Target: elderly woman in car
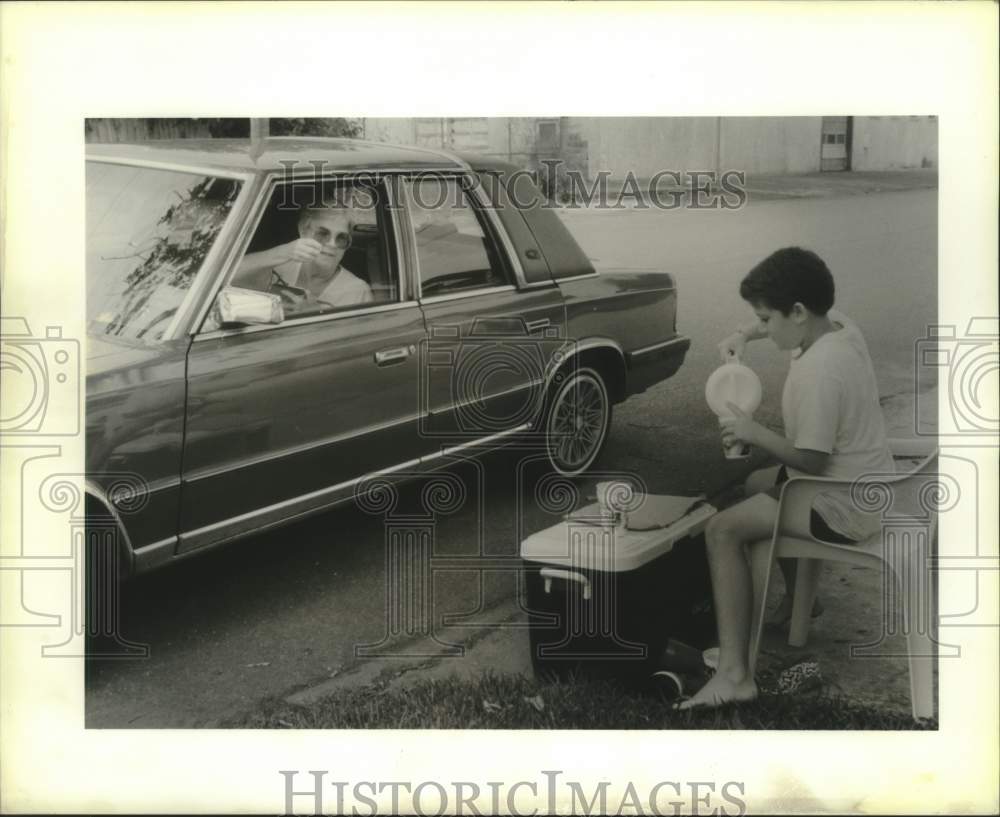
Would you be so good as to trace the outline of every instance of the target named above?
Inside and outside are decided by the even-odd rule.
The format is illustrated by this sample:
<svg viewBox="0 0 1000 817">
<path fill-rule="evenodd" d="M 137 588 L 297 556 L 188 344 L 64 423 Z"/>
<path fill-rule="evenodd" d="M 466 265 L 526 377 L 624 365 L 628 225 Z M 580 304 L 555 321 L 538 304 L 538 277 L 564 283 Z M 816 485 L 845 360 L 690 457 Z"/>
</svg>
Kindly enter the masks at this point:
<svg viewBox="0 0 1000 817">
<path fill-rule="evenodd" d="M 321 204 L 301 208 L 298 222 L 299 238 L 263 251 L 246 254 L 233 278 L 232 284 L 259 290 L 280 292 L 293 308 L 298 304 L 315 303 L 336 307 L 353 306 L 373 302 L 373 295 L 369 285 L 341 264 L 342 258 L 351 245 L 352 209 L 345 204 Z"/>
</svg>

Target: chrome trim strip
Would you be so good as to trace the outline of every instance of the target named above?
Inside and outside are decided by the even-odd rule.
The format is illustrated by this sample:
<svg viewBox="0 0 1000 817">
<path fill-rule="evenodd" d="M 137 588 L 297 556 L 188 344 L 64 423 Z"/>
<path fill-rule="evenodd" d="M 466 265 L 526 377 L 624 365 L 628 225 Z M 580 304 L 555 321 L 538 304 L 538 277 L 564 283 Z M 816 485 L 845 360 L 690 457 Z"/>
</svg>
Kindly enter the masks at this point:
<svg viewBox="0 0 1000 817">
<path fill-rule="evenodd" d="M 398 200 L 398 194 L 396 176 L 384 180 L 383 186 L 387 194 L 387 207 L 392 225 L 392 236 L 394 245 L 396 261 L 397 297 L 404 303 L 410 300 L 410 291 L 408 283 L 405 279 L 405 271 L 406 267 L 402 249 L 403 237 L 402 233 L 403 225 L 400 216 L 400 212 L 402 205 Z"/>
<path fill-rule="evenodd" d="M 558 284 L 566 282 L 599 277 L 599 273 L 595 271 L 594 273 L 586 273 L 578 275 L 556 278 L 553 280 Z M 627 294 L 632 294 L 631 292 Z"/>
<path fill-rule="evenodd" d="M 184 480 L 187 484 L 208 478 L 220 476 L 230 472 L 302 453 L 312 449 L 334 444 L 370 433 L 380 432 L 408 423 L 417 423 L 428 415 L 425 413 L 412 415 L 395 421 L 369 425 L 359 430 L 330 436 L 321 440 L 249 457 L 223 466 L 210 467 L 192 471 L 185 475 Z"/>
<path fill-rule="evenodd" d="M 421 460 L 411 460 L 400 464 L 284 501 L 181 534 L 180 541 L 182 548 L 190 541 L 205 537 L 216 531 L 232 529 L 231 533 L 223 534 L 219 541 L 262 526 L 287 521 L 299 515 L 320 509 L 328 499 L 331 504 L 337 501 L 329 498 L 340 492 L 344 491 L 367 479 L 373 479 L 391 474 L 409 467 L 417 467 Z M 260 519 L 270 520 L 259 525 L 254 521 Z M 194 544 L 186 550 L 196 548 L 200 545 Z M 243 527 L 249 522 L 249 526 Z"/>
<path fill-rule="evenodd" d="M 402 302 L 385 304 L 361 309 L 323 314 L 301 319 L 290 319 L 279 324 L 265 324 L 226 329 L 221 329 L 198 335 L 194 338 L 194 342 L 215 339 L 237 335 L 251 334 L 259 332 L 271 331 L 329 321 L 368 315 L 391 311 L 396 311 L 407 308 L 416 308 L 420 305 L 415 301 Z"/>
<path fill-rule="evenodd" d="M 473 440 L 454 446 L 443 449 L 438 453 L 421 458 L 420 463 L 422 465 L 452 454 L 489 443 L 523 431 L 528 430 L 532 427 L 530 423 L 525 423 L 514 428 L 481 439 Z"/>
<path fill-rule="evenodd" d="M 411 275 L 412 296 L 421 302 L 421 283 L 422 279 L 420 267 L 419 254 L 417 246 L 416 233 L 414 222 L 411 216 L 411 210 L 414 206 L 414 199 L 412 189 L 412 179 L 402 176 L 399 181 L 403 195 L 403 204 L 406 215 L 406 221 L 408 225 L 407 242 L 410 249 L 410 254 L 412 262 Z"/>
<path fill-rule="evenodd" d="M 433 414 L 445 414 L 452 411 L 458 411 L 479 401 L 484 398 L 475 398 L 458 403 L 452 403 L 448 407 L 410 415 L 395 421 L 368 425 L 359 430 L 348 433 L 333 435 L 324 439 L 247 458 L 221 466 L 196 470 L 184 475 L 184 484 L 220 476 L 230 472 L 302 453 L 312 449 L 334 444 L 370 433 L 376 433 L 409 423 L 418 423 Z M 541 378 L 525 384 L 512 387 L 503 391 L 488 395 L 484 399 L 497 399 L 522 391 L 539 387 L 545 383 Z"/>
<path fill-rule="evenodd" d="M 523 424 L 515 428 L 486 437 L 443 449 L 439 452 L 383 469 L 331 486 L 181 534 L 178 540 L 178 557 L 208 545 L 220 544 L 242 534 L 285 523 L 304 515 L 314 513 L 345 500 L 350 496 L 336 496 L 364 481 L 387 476 L 409 468 L 416 469 L 445 457 L 470 448 L 484 445 L 531 428 L 531 424 Z M 199 544 L 199 539 L 210 539 Z M 217 537 L 211 535 L 223 531 Z"/>
<path fill-rule="evenodd" d="M 686 348 L 690 348 L 691 342 L 689 338 L 683 336 L 679 336 L 670 340 L 640 348 L 627 353 L 629 357 L 637 357 L 654 352 L 668 349 L 669 347 L 677 345 L 682 345 Z"/>
<path fill-rule="evenodd" d="M 150 544 L 138 549 L 134 552 L 133 573 L 138 574 L 152 570 L 171 561 L 174 556 L 179 539 L 176 535 Z"/>
<path fill-rule="evenodd" d="M 219 166 L 165 162 L 138 158 L 87 155 L 84 161 L 157 169 L 234 179 L 251 182 L 256 174 L 252 169 L 236 170 Z"/>
<path fill-rule="evenodd" d="M 535 282 L 525 283 L 519 287 L 522 290 L 531 290 L 545 288 L 552 288 L 556 287 L 556 280 L 550 280 Z"/>
<path fill-rule="evenodd" d="M 181 481 L 179 477 L 166 477 L 151 483 L 147 483 L 146 487 L 148 495 L 149 494 L 172 488 L 180 487 Z"/>
<path fill-rule="evenodd" d="M 501 285 L 503 286 L 489 287 L 449 294 L 422 298 L 418 301 L 421 305 L 438 303 L 503 292 L 516 291 L 516 287 L 512 285 Z"/>
</svg>

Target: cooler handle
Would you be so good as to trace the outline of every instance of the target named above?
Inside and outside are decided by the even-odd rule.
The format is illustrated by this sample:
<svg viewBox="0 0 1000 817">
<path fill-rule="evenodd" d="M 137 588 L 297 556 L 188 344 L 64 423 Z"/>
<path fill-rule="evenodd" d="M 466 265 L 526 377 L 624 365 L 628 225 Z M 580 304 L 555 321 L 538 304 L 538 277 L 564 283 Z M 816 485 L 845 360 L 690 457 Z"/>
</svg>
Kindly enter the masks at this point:
<svg viewBox="0 0 1000 817">
<path fill-rule="evenodd" d="M 552 579 L 561 579 L 578 583 L 583 585 L 583 600 L 591 600 L 591 583 L 587 577 L 579 573 L 572 571 L 553 568 L 542 568 L 540 574 L 544 579 L 544 590 L 546 594 L 551 593 Z"/>
</svg>

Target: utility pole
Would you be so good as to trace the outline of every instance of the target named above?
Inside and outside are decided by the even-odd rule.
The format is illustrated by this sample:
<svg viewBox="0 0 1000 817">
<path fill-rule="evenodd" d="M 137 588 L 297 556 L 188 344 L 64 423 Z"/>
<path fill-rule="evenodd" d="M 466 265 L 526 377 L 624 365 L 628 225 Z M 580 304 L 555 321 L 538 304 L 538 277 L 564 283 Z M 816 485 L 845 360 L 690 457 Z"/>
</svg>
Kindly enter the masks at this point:
<svg viewBox="0 0 1000 817">
<path fill-rule="evenodd" d="M 722 135 L 723 117 L 716 117 L 716 134 L 715 157 L 715 185 L 718 185 L 722 171 Z"/>
<path fill-rule="evenodd" d="M 264 149 L 264 145 L 269 135 L 269 118 L 250 118 L 250 140 L 251 142 L 250 155 L 255 159 L 263 153 Z"/>
</svg>

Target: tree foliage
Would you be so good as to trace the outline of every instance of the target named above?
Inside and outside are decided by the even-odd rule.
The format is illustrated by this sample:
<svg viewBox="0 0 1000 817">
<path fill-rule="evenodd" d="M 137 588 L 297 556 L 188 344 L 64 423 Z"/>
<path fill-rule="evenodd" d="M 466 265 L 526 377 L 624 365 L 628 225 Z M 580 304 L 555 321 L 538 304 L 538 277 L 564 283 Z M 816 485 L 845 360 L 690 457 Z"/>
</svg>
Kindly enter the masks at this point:
<svg viewBox="0 0 1000 817">
<path fill-rule="evenodd" d="M 271 136 L 313 136 L 354 138 L 361 134 L 362 128 L 359 119 L 339 118 L 269 118 L 269 131 Z M 220 138 L 248 138 L 250 134 L 250 119 L 221 118 L 207 120 L 213 137 Z"/>
</svg>

